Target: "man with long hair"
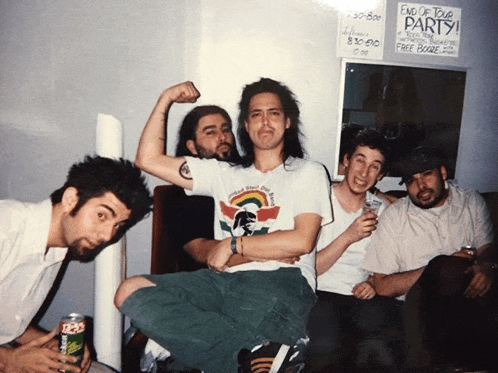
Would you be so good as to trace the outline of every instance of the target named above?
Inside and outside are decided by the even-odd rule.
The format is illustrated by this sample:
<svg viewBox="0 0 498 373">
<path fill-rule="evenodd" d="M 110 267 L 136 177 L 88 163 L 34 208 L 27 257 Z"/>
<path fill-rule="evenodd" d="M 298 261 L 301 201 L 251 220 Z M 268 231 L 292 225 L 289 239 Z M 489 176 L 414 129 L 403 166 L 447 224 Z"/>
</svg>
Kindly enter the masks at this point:
<svg viewBox="0 0 498 373">
<path fill-rule="evenodd" d="M 279 352 L 285 357 L 284 364 L 290 363 L 291 348 L 296 340 L 304 336 L 308 313 L 314 302 L 315 273 L 314 262 L 315 241 L 321 225 L 332 221 L 326 172 L 322 165 L 304 159 L 299 140 L 297 103 L 289 89 L 279 82 L 264 78 L 245 87 L 240 104 L 239 132 L 245 153 L 241 166 L 210 160 L 187 157 L 174 157 L 163 154 L 164 114 L 171 105 L 171 90 L 166 90 L 159 99 L 143 131 L 135 163 L 145 171 L 194 193 L 213 196 L 216 202 L 215 237 L 221 241 L 207 256 L 208 269 L 187 273 L 178 273 L 159 276 L 140 276 L 128 279 L 119 288 L 115 297 L 115 305 L 147 335 L 169 351 L 183 363 L 207 372 L 237 372 L 239 351 L 249 349 L 254 351 L 240 356 L 244 367 L 258 361 L 254 356 L 260 354 L 268 372 L 275 359 L 275 354 Z M 183 102 L 195 102 L 200 94 L 191 82 L 175 85 L 176 97 L 182 97 Z M 236 228 L 241 220 L 234 218 L 249 210 L 256 218 L 242 230 Z M 252 261 L 228 268 L 227 263 L 237 253 Z M 271 356 L 261 353 L 272 349 Z"/>
</svg>

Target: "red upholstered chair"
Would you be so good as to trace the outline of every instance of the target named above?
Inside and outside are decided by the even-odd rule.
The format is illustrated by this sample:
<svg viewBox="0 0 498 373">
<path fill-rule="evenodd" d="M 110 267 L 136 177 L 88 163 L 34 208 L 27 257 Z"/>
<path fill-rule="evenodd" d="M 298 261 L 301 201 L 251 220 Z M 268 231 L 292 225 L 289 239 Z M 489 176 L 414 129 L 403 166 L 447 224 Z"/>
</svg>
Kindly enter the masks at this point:
<svg viewBox="0 0 498 373">
<path fill-rule="evenodd" d="M 153 197 L 151 261 L 151 274 L 161 274 L 196 270 L 205 266 L 194 261 L 177 243 L 177 232 L 170 228 L 169 221 L 177 217 L 176 210 L 182 208 L 181 203 L 177 197 L 179 189 L 171 185 L 160 185 L 155 188 Z M 148 338 L 138 330 L 131 328 L 125 334 L 122 358 L 122 373 L 141 373 L 139 365 L 142 352 L 147 342 Z"/>
</svg>

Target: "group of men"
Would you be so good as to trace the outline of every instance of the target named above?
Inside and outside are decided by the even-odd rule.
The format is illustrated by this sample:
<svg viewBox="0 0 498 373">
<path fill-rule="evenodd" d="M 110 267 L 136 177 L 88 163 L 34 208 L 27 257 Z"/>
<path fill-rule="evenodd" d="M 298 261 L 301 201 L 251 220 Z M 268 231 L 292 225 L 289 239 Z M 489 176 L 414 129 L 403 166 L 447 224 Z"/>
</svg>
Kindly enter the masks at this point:
<svg viewBox="0 0 498 373">
<path fill-rule="evenodd" d="M 174 103 L 195 103 L 201 94 L 190 81 L 176 85 L 163 91 L 142 133 L 135 162 L 140 169 L 179 187 L 175 195 L 185 208 L 178 220 L 180 245 L 195 261 L 209 268 L 163 275 L 144 275 L 126 279 L 115 294 L 115 305 L 147 336 L 172 354 L 170 369 L 196 369 L 205 372 L 325 372 L 371 368 L 371 355 L 376 352 L 375 368 L 394 371 L 431 364 L 434 351 L 444 353 L 439 347 L 489 356 L 487 348 L 497 327 L 486 318 L 486 303 L 481 301 L 489 292 L 492 283 L 479 260 L 492 247 L 492 226 L 484 201 L 476 192 L 463 190 L 448 183 L 445 159 L 436 149 L 422 147 L 414 149 L 400 162 L 407 195 L 386 208 L 386 201 L 368 191 L 385 175 L 391 161 L 387 141 L 376 131 L 360 131 L 341 159 L 345 179 L 332 186 L 322 165 L 307 159 L 300 141 L 300 115 L 297 99 L 287 86 L 266 77 L 244 87 L 239 106 L 238 137 L 244 156 L 237 152 L 230 116 L 220 106 L 197 106 L 184 117 L 175 158 L 164 154 L 168 115 Z M 90 369 L 89 353 L 85 353 L 81 369 L 62 362 L 69 359 L 58 354 L 53 332 L 47 334 L 28 325 L 46 295 L 69 247 L 78 256 L 95 253 L 118 238 L 150 210 L 151 199 L 139 170 L 128 162 L 94 157 L 72 167 L 65 186 L 52 194 L 52 200 L 36 205 L 0 201 L 0 274 L 1 324 L 0 371 L 47 372 L 58 368 L 83 373 Z M 364 201 L 377 201 L 381 208 L 376 212 L 363 212 Z M 309 341 L 303 354 L 298 349 L 307 336 Z M 103 172 L 94 163 L 116 168 Z M 32 260 L 31 250 L 38 256 L 34 264 L 24 265 Z M 30 252 L 29 258 L 18 253 Z"/>
</svg>

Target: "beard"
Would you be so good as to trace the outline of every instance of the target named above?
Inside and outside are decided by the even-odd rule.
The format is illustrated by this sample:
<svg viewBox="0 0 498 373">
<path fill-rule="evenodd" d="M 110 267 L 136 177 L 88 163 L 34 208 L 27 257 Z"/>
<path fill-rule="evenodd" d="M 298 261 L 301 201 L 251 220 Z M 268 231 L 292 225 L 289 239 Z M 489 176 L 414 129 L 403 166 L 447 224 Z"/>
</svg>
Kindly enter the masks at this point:
<svg viewBox="0 0 498 373">
<path fill-rule="evenodd" d="M 69 253 L 71 260 L 76 260 L 84 263 L 89 262 L 94 260 L 95 258 L 108 244 L 102 244 L 93 249 L 84 248 L 80 246 L 76 243 L 68 247 Z"/>
<path fill-rule="evenodd" d="M 449 192 L 445 188 L 444 184 L 444 180 L 440 177 L 436 186 L 436 189 L 429 188 L 425 188 L 419 191 L 415 197 L 410 196 L 411 201 L 418 207 L 424 209 L 429 209 L 434 207 L 447 198 Z M 432 194 L 431 198 L 424 200 L 423 195 L 427 193 Z"/>
<path fill-rule="evenodd" d="M 218 146 L 214 152 L 195 143 L 195 147 L 199 158 L 204 159 L 216 159 L 219 161 L 227 161 L 231 157 L 232 149 L 232 144 L 227 143 L 223 143 Z M 219 151 L 220 147 L 224 147 L 227 149 L 224 151 Z"/>
</svg>

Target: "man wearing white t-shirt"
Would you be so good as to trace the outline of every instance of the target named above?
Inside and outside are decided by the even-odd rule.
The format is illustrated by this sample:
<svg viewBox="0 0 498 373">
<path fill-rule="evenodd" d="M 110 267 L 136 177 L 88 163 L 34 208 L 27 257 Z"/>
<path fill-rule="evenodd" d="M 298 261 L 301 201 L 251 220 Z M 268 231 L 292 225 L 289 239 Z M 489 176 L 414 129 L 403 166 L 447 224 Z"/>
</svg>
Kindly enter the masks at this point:
<svg viewBox="0 0 498 373">
<path fill-rule="evenodd" d="M 308 326 L 310 341 L 307 351 L 307 372 L 317 373 L 350 371 L 361 367 L 361 361 L 357 361 L 358 349 L 366 353 L 369 343 L 379 343 L 379 332 L 383 331 L 381 325 L 387 315 L 381 312 L 386 306 L 375 297 L 376 293 L 370 281 L 369 276 L 361 267 L 371 235 L 377 225 L 377 218 L 385 208 L 385 202 L 368 191 L 378 181 L 384 176 L 387 162 L 388 143 L 381 134 L 373 130 L 365 130 L 358 133 L 348 148 L 342 161 L 345 171 L 343 180 L 333 186 L 331 196 L 334 214 L 334 222 L 322 228 L 317 246 L 317 292 L 318 300 L 310 315 Z M 377 213 L 362 210 L 366 200 L 379 204 Z M 379 362 L 389 366 L 394 364 L 392 355 L 378 356 Z"/>
<path fill-rule="evenodd" d="M 244 369 L 256 369 L 260 361 L 256 357 L 262 358 L 261 372 L 268 371 L 273 364 L 292 364 L 289 346 L 305 335 L 306 319 L 315 299 L 315 241 L 321 226 L 332 221 L 327 177 L 323 165 L 302 159 L 304 155 L 299 139 L 299 110 L 293 94 L 285 85 L 270 79 L 264 78 L 244 88 L 240 104 L 238 136 L 245 154 L 242 165 L 236 166 L 223 162 L 186 157 L 173 157 L 162 154 L 165 125 L 165 114 L 174 102 L 195 102 L 200 94 L 191 82 L 182 83 L 163 92 L 143 131 L 135 163 L 143 170 L 194 193 L 213 196 L 215 200 L 215 238 L 222 241 L 208 253 L 207 263 L 210 270 L 154 276 L 140 276 L 125 280 L 116 293 L 115 304 L 145 334 L 170 351 L 173 356 L 188 366 L 212 373 L 237 371 L 240 362 Z M 228 268 L 227 261 L 237 253 L 253 261 L 248 263 Z M 245 355 L 238 354 L 259 344 L 264 345 Z M 279 347 L 270 353 L 276 343 Z"/>
</svg>

